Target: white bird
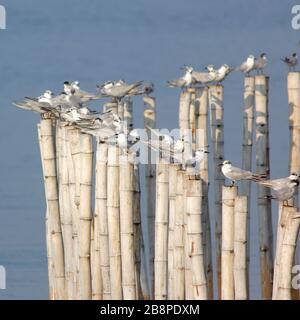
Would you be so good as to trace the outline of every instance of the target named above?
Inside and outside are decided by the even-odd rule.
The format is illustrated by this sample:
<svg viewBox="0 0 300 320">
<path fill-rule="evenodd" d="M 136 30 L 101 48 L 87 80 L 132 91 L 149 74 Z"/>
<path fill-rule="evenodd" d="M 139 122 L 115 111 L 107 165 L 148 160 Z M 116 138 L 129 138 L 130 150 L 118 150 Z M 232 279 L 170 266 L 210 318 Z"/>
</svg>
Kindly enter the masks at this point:
<svg viewBox="0 0 300 320">
<path fill-rule="evenodd" d="M 75 90 L 74 95 L 80 98 L 82 102 L 87 102 L 93 100 L 99 100 L 100 98 L 100 97 L 94 94 L 84 91 L 80 89 L 80 85 L 79 81 L 75 81 L 70 84 L 72 85 L 70 85 L 72 90 L 71 90 L 70 94 L 72 91 L 73 90 Z"/>
<path fill-rule="evenodd" d="M 258 174 L 248 171 L 232 166 L 231 162 L 227 160 L 226 160 L 221 164 L 220 164 L 222 172 L 224 176 L 232 181 L 233 186 L 235 182 L 239 180 L 251 180 L 256 182 L 261 181 L 261 180 L 266 178 L 266 175 L 262 174 Z"/>
<path fill-rule="evenodd" d="M 266 53 L 262 53 L 258 59 L 256 60 L 255 61 L 254 69 L 256 70 L 259 75 L 259 73 L 263 74 L 263 71 L 264 69 L 267 65 L 267 57 Z"/>
<path fill-rule="evenodd" d="M 270 180 L 264 180 L 259 182 L 259 184 L 263 185 L 270 188 L 274 189 L 274 190 L 283 188 L 289 186 L 291 181 L 298 181 L 299 177 L 298 174 L 294 173 L 291 173 L 288 177 L 276 179 Z"/>
<path fill-rule="evenodd" d="M 292 70 L 295 70 L 296 65 L 298 64 L 298 60 L 297 53 L 293 53 L 290 57 L 285 57 L 281 59 L 289 68 L 290 72 Z"/>
<path fill-rule="evenodd" d="M 193 82 L 198 83 L 204 85 L 215 81 L 216 79 L 217 73 L 213 65 L 209 65 L 205 68 L 209 71 L 208 72 L 204 72 L 194 71 L 192 73 Z"/>
<path fill-rule="evenodd" d="M 137 95 L 141 93 L 138 89 L 144 81 L 139 81 L 132 84 L 128 84 L 123 81 L 124 80 L 118 80 L 120 81 L 113 82 L 111 81 L 107 82 L 102 85 L 97 85 L 97 86 L 100 90 L 102 97 L 111 97 L 119 100 L 127 96 Z"/>
<path fill-rule="evenodd" d="M 199 173 L 200 168 L 200 164 L 203 160 L 206 152 L 207 154 L 208 152 L 208 151 L 202 148 L 200 148 L 195 151 L 195 156 L 188 159 L 184 161 L 183 166 L 184 170 L 186 168 L 193 168 L 195 172 L 195 173 Z"/>
<path fill-rule="evenodd" d="M 227 64 L 223 64 L 218 70 L 215 70 L 216 74 L 216 76 L 214 80 L 215 82 L 219 83 L 223 81 L 229 74 L 233 69 L 228 66 Z"/>
<path fill-rule="evenodd" d="M 247 59 L 241 65 L 236 68 L 237 71 L 240 71 L 249 75 L 250 72 L 254 69 L 255 63 L 255 57 L 253 55 L 249 55 Z"/>
<path fill-rule="evenodd" d="M 168 86 L 174 88 L 185 88 L 190 87 L 193 82 L 193 78 L 192 74 L 193 72 L 193 68 L 191 67 L 186 67 L 186 71 L 184 75 L 180 78 L 173 80 L 167 82 Z"/>
</svg>

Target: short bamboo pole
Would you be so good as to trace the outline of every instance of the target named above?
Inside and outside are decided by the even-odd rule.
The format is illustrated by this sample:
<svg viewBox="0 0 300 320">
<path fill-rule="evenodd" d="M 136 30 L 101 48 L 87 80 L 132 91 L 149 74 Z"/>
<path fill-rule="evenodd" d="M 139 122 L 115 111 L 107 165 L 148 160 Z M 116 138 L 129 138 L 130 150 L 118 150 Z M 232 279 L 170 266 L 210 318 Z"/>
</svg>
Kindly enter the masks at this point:
<svg viewBox="0 0 300 320">
<path fill-rule="evenodd" d="M 234 217 L 235 199 L 237 196 L 237 187 L 233 186 L 223 186 L 222 193 L 222 253 L 221 257 L 222 275 L 221 281 L 222 295 L 222 300 L 232 300 L 235 298 L 234 291 L 234 275 L 233 271 L 234 265 Z"/>
<path fill-rule="evenodd" d="M 258 206 L 259 230 L 260 265 L 262 298 L 265 299 L 270 299 L 272 295 L 273 261 L 273 240 L 272 225 L 271 200 L 267 198 L 270 194 L 270 190 L 258 184 L 257 188 Z M 266 174 L 269 178 L 270 172 L 269 149 L 269 126 L 268 103 L 269 78 L 263 75 L 255 76 L 255 93 L 256 115 L 256 171 L 260 174 Z"/>
<path fill-rule="evenodd" d="M 119 169 L 120 175 L 120 224 L 121 240 L 122 282 L 123 300 L 136 300 L 136 293 L 135 264 L 134 237 L 134 226 L 133 222 L 134 202 L 134 169 L 132 159 L 130 160 L 127 154 L 120 157 Z"/>
<path fill-rule="evenodd" d="M 173 287 L 175 300 L 181 300 L 185 299 L 185 269 L 184 234 L 184 217 L 185 213 L 184 211 L 185 207 L 184 202 L 184 186 L 185 172 L 181 170 L 177 170 L 177 179 L 176 202 L 175 222 L 174 235 L 174 283 Z"/>
<path fill-rule="evenodd" d="M 289 212 L 286 216 L 287 222 L 286 220 L 284 234 L 282 240 L 280 252 L 280 260 L 278 274 L 278 289 L 276 299 L 279 300 L 292 300 L 292 270 L 294 262 L 296 250 L 297 240 L 299 234 L 300 222 L 300 216 L 299 212 Z"/>
<path fill-rule="evenodd" d="M 208 154 L 206 153 L 203 159 L 200 164 L 200 170 L 199 174 L 202 181 L 202 190 L 203 196 L 202 207 L 202 212 L 203 240 L 203 244 L 205 252 L 205 261 L 206 275 L 208 295 L 208 299 L 213 300 L 213 273 L 212 258 L 211 227 L 210 222 L 209 203 L 209 199 L 208 195 L 209 191 L 209 169 Z M 201 148 L 207 150 L 209 149 L 208 140 L 208 127 L 207 129 L 208 121 L 208 88 L 201 88 L 196 90 L 195 104 L 196 108 L 196 147 L 197 149 Z"/>
<path fill-rule="evenodd" d="M 247 254 L 248 232 L 247 222 L 248 224 L 248 218 L 247 205 L 248 201 L 247 196 L 239 196 L 235 198 L 234 219 L 234 280 L 235 300 L 246 300 L 249 298 L 248 281 Z"/>
<path fill-rule="evenodd" d="M 54 142 L 55 141 L 53 131 L 51 119 L 42 119 L 40 123 L 41 145 L 45 191 L 47 202 L 47 208 L 49 216 L 49 229 L 51 237 L 51 246 L 53 261 L 54 262 L 56 299 L 66 299 L 65 276 L 64 253 L 62 234 L 60 216 L 59 207 L 58 190 L 55 149 Z"/>
<path fill-rule="evenodd" d="M 91 261 L 90 257 L 91 249 L 91 232 L 92 210 L 92 180 L 93 170 L 92 172 L 93 164 L 93 150 L 92 137 L 87 134 L 80 134 L 80 157 L 81 161 L 80 166 L 81 171 L 80 176 L 80 205 L 79 230 L 79 272 L 80 294 L 82 300 L 90 300 L 92 297 L 91 272 Z"/>
<path fill-rule="evenodd" d="M 168 300 L 173 300 L 174 298 L 174 241 L 174 232 L 175 224 L 176 202 L 177 178 L 177 172 L 179 169 L 179 164 L 169 164 L 169 215 L 168 238 Z"/>
<path fill-rule="evenodd" d="M 202 201 L 202 180 L 196 176 L 186 176 L 186 207 L 187 229 L 187 244 L 190 260 L 191 258 L 192 287 L 193 288 L 191 298 L 197 300 L 204 300 L 208 299 L 207 284 L 206 277 L 204 255 L 203 240 L 202 213 L 203 208 Z"/>
<path fill-rule="evenodd" d="M 96 199 L 95 212 L 95 219 L 98 219 L 99 233 L 100 266 L 103 290 L 103 300 L 111 300 L 110 277 L 109 252 L 108 218 L 107 215 L 107 165 L 108 147 L 106 142 L 97 140 L 96 165 L 96 188 L 95 195 Z"/>
<path fill-rule="evenodd" d="M 289 167 L 290 173 L 295 173 L 300 174 L 300 72 L 289 72 L 287 81 L 288 91 L 289 115 L 290 142 L 290 160 Z M 298 208 L 298 195 L 294 199 L 294 203 Z"/>
<path fill-rule="evenodd" d="M 155 258 L 154 262 L 155 300 L 167 300 L 167 285 L 168 283 L 167 274 L 168 266 L 167 268 L 168 248 L 168 213 L 169 208 L 168 197 L 169 179 L 168 164 L 161 162 L 157 165 L 156 190 L 156 203 L 155 226 Z"/>
<path fill-rule="evenodd" d="M 122 300 L 122 281 L 121 258 L 120 229 L 120 210 L 119 187 L 119 149 L 117 145 L 113 142 L 108 142 L 108 153 L 107 176 L 108 176 L 107 183 L 107 208 L 108 224 L 109 244 L 109 248 L 111 289 L 111 298 L 114 300 Z"/>
<path fill-rule="evenodd" d="M 149 273 L 150 293 L 150 297 L 154 299 L 154 249 L 155 227 L 155 201 L 154 201 L 156 193 L 155 186 L 156 188 L 156 167 L 154 163 L 152 163 L 151 156 L 151 149 L 149 146 L 148 151 L 148 160 L 145 166 L 146 193 L 147 195 L 147 221 L 149 252 Z M 156 128 L 156 102 L 155 98 L 148 96 L 144 96 L 144 126 L 148 136 L 149 141 L 151 137 L 150 128 Z"/>
<path fill-rule="evenodd" d="M 49 216 L 48 209 L 46 209 L 45 222 L 46 243 L 47 254 L 48 270 L 48 278 L 49 296 L 49 300 L 55 300 L 55 275 L 53 259 L 51 245 L 51 234 L 49 224 Z M 43 172 L 44 172 L 43 155 L 41 139 L 40 124 L 38 124 L 37 127 L 38 131 L 38 135 L 41 159 Z M 46 199 L 45 198 L 47 204 L 47 197 Z"/>
<path fill-rule="evenodd" d="M 209 90 L 210 119 L 211 135 L 211 140 L 213 153 L 214 165 L 214 186 L 215 208 L 215 227 L 216 249 L 216 265 L 217 273 L 218 293 L 219 299 L 221 296 L 221 268 L 222 226 L 222 187 L 225 183 L 225 179 L 221 171 L 220 165 L 224 159 L 224 122 L 223 118 L 224 112 L 223 102 L 224 98 L 224 88 L 220 84 L 215 86 L 211 86 Z"/>
</svg>

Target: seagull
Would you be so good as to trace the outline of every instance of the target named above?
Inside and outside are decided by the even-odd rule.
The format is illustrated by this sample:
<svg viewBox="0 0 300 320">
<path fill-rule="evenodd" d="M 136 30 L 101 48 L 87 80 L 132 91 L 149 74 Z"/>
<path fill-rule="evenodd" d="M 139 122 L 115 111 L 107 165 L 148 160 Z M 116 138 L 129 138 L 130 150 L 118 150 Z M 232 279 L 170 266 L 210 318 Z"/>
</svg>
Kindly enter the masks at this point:
<svg viewBox="0 0 300 320">
<path fill-rule="evenodd" d="M 267 57 L 266 53 L 262 53 L 260 56 L 255 62 L 254 68 L 257 72 L 258 75 L 260 73 L 263 74 L 263 70 L 267 65 Z"/>
<path fill-rule="evenodd" d="M 186 72 L 185 73 L 183 77 L 173 80 L 167 82 L 168 86 L 168 87 L 175 88 L 185 88 L 190 87 L 193 82 L 193 78 L 192 74 L 193 72 L 193 68 L 191 67 L 185 67 Z"/>
<path fill-rule="evenodd" d="M 290 57 L 285 57 L 281 59 L 289 68 L 289 71 L 295 70 L 296 65 L 298 64 L 298 60 L 297 53 L 293 53 Z"/>
<path fill-rule="evenodd" d="M 110 81 L 105 83 L 102 85 L 97 85 L 97 86 L 100 90 L 101 96 L 104 97 L 111 97 L 116 99 L 119 100 L 127 96 L 137 95 L 140 94 L 138 90 L 138 89 L 144 81 L 139 81 L 132 84 L 128 84 L 123 81 L 124 80 L 120 80 L 115 82 Z"/>
<path fill-rule="evenodd" d="M 217 73 L 213 65 L 208 65 L 206 68 L 208 72 L 204 72 L 194 71 L 192 72 L 193 82 L 203 84 L 201 85 L 205 85 L 214 81 L 215 81 L 217 74 Z"/>
<path fill-rule="evenodd" d="M 249 77 L 250 72 L 254 69 L 255 63 L 255 57 L 253 55 L 249 55 L 246 61 L 244 61 L 241 65 L 236 68 L 237 71 L 240 71 L 247 74 Z"/>
<path fill-rule="evenodd" d="M 234 185 L 236 181 L 241 180 L 251 180 L 256 182 L 261 181 L 261 180 L 266 178 L 266 175 L 262 174 L 258 174 L 248 171 L 232 166 L 231 162 L 227 160 L 226 160 L 221 164 L 220 164 L 222 172 L 224 176 L 232 181 L 232 186 Z"/>
<path fill-rule="evenodd" d="M 294 173 L 291 174 L 291 175 L 285 178 L 276 179 L 274 180 L 270 180 L 260 181 L 259 184 L 272 189 L 272 193 L 271 196 L 267 196 L 267 198 L 275 199 L 276 200 L 285 202 L 293 197 L 296 191 L 299 184 L 299 178 L 298 174 Z"/>
</svg>

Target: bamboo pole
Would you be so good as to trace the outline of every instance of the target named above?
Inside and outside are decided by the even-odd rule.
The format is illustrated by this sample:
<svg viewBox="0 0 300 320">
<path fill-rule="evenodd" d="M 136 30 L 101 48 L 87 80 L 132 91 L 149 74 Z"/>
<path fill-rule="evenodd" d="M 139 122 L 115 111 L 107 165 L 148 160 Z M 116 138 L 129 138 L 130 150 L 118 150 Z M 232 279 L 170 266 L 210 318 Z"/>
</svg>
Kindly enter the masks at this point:
<svg viewBox="0 0 300 320">
<path fill-rule="evenodd" d="M 154 248 L 155 226 L 155 201 L 152 199 L 155 199 L 156 192 L 155 188 L 156 184 L 156 168 L 155 164 L 151 160 L 151 150 L 148 146 L 148 160 L 145 166 L 145 173 L 147 201 L 147 229 L 148 233 L 149 255 L 149 273 L 150 293 L 150 297 L 153 298 L 154 296 Z M 144 96 L 144 126 L 148 136 L 149 141 L 151 137 L 150 128 L 156 128 L 156 102 L 155 98 L 148 96 Z"/>
<path fill-rule="evenodd" d="M 108 142 L 108 146 L 107 183 L 107 208 L 108 224 L 109 244 L 109 248 L 111 289 L 111 298 L 114 300 L 122 300 L 122 281 L 121 258 L 120 229 L 120 210 L 119 187 L 119 149 L 114 142 Z"/>
<path fill-rule="evenodd" d="M 55 275 L 53 259 L 52 253 L 51 242 L 51 234 L 49 224 L 49 217 L 48 208 L 46 209 L 45 222 L 46 242 L 47 255 L 48 267 L 48 278 L 49 296 L 49 300 L 55 300 Z M 41 135 L 40 124 L 37 125 L 39 143 L 41 160 L 42 164 L 42 169 L 44 173 L 43 155 L 41 139 Z M 45 198 L 47 204 L 47 197 L 46 199 Z"/>
<path fill-rule="evenodd" d="M 191 136 L 192 150 L 195 151 L 196 145 L 196 120 L 197 122 L 196 115 L 196 90 L 192 90 L 191 95 L 191 99 L 189 109 L 189 122 L 190 122 L 189 126 L 191 130 Z"/>
<path fill-rule="evenodd" d="M 247 256 L 248 230 L 247 224 L 248 222 L 248 216 L 247 207 L 248 201 L 247 196 L 239 196 L 235 198 L 234 219 L 234 280 L 235 300 L 246 300 L 249 298 L 248 279 Z"/>
<path fill-rule="evenodd" d="M 168 164 L 164 163 L 160 159 L 160 162 L 157 166 L 156 189 L 156 203 L 155 226 L 155 258 L 154 262 L 155 300 L 167 300 L 167 285 L 168 283 L 167 274 L 168 266 L 167 268 L 168 246 L 168 214 L 169 210 L 168 197 L 169 179 Z"/>
<path fill-rule="evenodd" d="M 179 120 L 180 138 L 182 138 L 184 142 L 184 156 L 183 154 L 184 159 L 188 159 L 192 154 L 192 136 L 190 130 L 190 111 L 191 99 L 192 93 L 195 91 L 183 91 L 185 92 L 181 92 L 180 96 L 179 107 Z"/>
<path fill-rule="evenodd" d="M 211 134 L 211 140 L 213 152 L 214 166 L 214 186 L 215 208 L 215 227 L 216 249 L 216 265 L 217 273 L 218 293 L 219 299 L 221 296 L 221 263 L 222 231 L 222 187 L 225 183 L 225 179 L 221 171 L 220 165 L 224 159 L 224 123 L 223 119 L 224 109 L 223 105 L 224 95 L 224 89 L 222 85 L 218 85 L 209 87 L 210 120 Z"/>
<path fill-rule="evenodd" d="M 52 125 L 52 119 L 42 119 L 40 123 L 41 144 L 41 148 L 43 167 L 43 171 L 45 188 L 45 192 L 47 200 L 47 208 L 49 216 L 49 220 L 48 220 L 51 238 L 51 246 L 53 261 L 54 262 L 56 299 L 66 299 L 65 276 L 64 253 L 61 225 L 59 207 L 58 190 L 55 149 L 54 142 L 55 142 Z"/>
<path fill-rule="evenodd" d="M 204 250 L 202 241 L 203 237 L 202 216 L 202 211 L 203 207 L 202 202 L 202 181 L 196 176 L 186 176 L 186 206 L 187 228 L 187 244 L 189 256 L 191 260 L 192 288 L 193 288 L 191 298 L 197 300 L 204 300 L 208 299 L 207 284 L 205 272 Z"/>
<path fill-rule="evenodd" d="M 177 164 L 169 164 L 169 215 L 168 238 L 168 293 L 168 300 L 173 300 L 174 298 L 174 242 L 174 232 L 175 224 L 176 202 L 177 176 L 177 172 L 180 166 Z"/>
<path fill-rule="evenodd" d="M 184 198 L 184 184 L 185 172 L 181 170 L 177 170 L 177 179 L 176 202 L 175 222 L 174 235 L 174 282 L 173 287 L 175 300 L 183 300 L 185 297 L 185 269 L 184 234 Z"/>
<path fill-rule="evenodd" d="M 108 147 L 106 142 L 97 140 L 96 165 L 96 189 L 95 194 L 96 198 L 95 213 L 95 219 L 98 219 L 99 244 L 100 258 L 100 265 L 102 282 L 103 290 L 103 300 L 111 300 L 110 277 L 109 252 L 108 218 L 107 215 L 107 157 Z"/>
<path fill-rule="evenodd" d="M 281 300 L 292 300 L 292 270 L 296 251 L 297 239 L 299 234 L 300 222 L 300 214 L 294 210 L 289 210 L 286 215 L 284 212 L 286 207 L 283 207 L 283 216 L 286 220 L 283 224 L 284 224 L 284 230 L 281 244 L 280 255 L 279 267 L 278 274 L 278 287 L 277 294 L 274 299 Z"/>
<path fill-rule="evenodd" d="M 80 157 L 81 161 L 80 166 L 81 171 L 80 174 L 80 205 L 79 230 L 79 272 L 80 294 L 81 299 L 86 300 L 90 300 L 92 297 L 91 272 L 91 261 L 90 257 L 91 247 L 91 232 L 92 210 L 91 204 L 92 198 L 92 177 L 93 155 L 92 136 L 85 134 L 80 134 Z"/>
<path fill-rule="evenodd" d="M 228 187 L 223 185 L 222 194 L 222 253 L 221 258 L 222 276 L 221 280 L 222 296 L 222 300 L 232 300 L 235 298 L 234 291 L 234 276 L 233 272 L 234 264 L 234 217 L 235 199 L 237 196 L 237 187 L 233 186 Z"/>
<path fill-rule="evenodd" d="M 134 235 L 133 213 L 134 211 L 134 170 L 132 160 L 130 160 L 127 154 L 120 157 L 120 195 L 120 222 L 121 240 L 122 282 L 123 300 L 136 300 L 136 293 L 135 264 Z"/>
<path fill-rule="evenodd" d="M 258 204 L 259 232 L 260 264 L 262 299 L 270 299 L 272 295 L 273 261 L 273 241 L 272 224 L 271 201 L 268 197 L 270 194 L 270 190 L 258 184 L 257 189 Z M 266 174 L 268 178 L 270 174 L 269 147 L 269 131 L 268 98 L 269 78 L 263 75 L 255 76 L 255 92 L 256 114 L 256 171 L 260 174 Z"/>
<path fill-rule="evenodd" d="M 133 127 L 133 104 L 132 100 L 128 98 L 124 102 L 124 121 L 127 125 L 127 127 L 129 130 L 130 131 Z"/>
<path fill-rule="evenodd" d="M 210 221 L 209 204 L 209 199 L 208 195 L 209 189 L 209 173 L 208 154 L 206 153 L 200 165 L 200 170 L 199 174 L 202 181 L 202 191 L 203 195 L 202 208 L 202 213 L 203 239 L 203 243 L 205 258 L 205 264 L 207 284 L 208 295 L 208 299 L 213 300 L 213 279 L 212 256 L 211 231 Z M 195 104 L 196 108 L 196 147 L 197 149 L 201 148 L 207 150 L 209 149 L 208 140 L 208 130 L 207 126 L 208 122 L 208 88 L 201 88 L 196 90 Z"/>
</svg>

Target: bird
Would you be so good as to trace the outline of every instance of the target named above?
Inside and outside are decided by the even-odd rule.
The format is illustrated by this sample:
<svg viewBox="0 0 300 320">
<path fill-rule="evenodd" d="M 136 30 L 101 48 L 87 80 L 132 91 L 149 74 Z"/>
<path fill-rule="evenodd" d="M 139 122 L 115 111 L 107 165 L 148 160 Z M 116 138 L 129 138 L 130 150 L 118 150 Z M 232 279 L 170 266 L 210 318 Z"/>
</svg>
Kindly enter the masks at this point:
<svg viewBox="0 0 300 320">
<path fill-rule="evenodd" d="M 202 84 L 203 85 L 207 85 L 207 84 L 215 81 L 217 74 L 217 73 L 213 65 L 208 65 L 205 69 L 209 72 L 205 72 L 193 71 L 192 74 L 193 82 L 196 83 Z"/>
<path fill-rule="evenodd" d="M 194 169 L 195 173 L 199 173 L 200 168 L 200 164 L 203 160 L 206 153 L 210 153 L 208 151 L 203 148 L 200 148 L 195 151 L 195 156 L 187 159 L 188 160 L 185 160 L 183 164 L 183 168 L 189 168 Z"/>
<path fill-rule="evenodd" d="M 191 67 L 185 67 L 185 75 L 177 79 L 168 81 L 167 83 L 168 87 L 175 88 L 187 88 L 191 86 L 193 82 L 193 78 L 192 74 L 194 69 Z"/>
<path fill-rule="evenodd" d="M 262 53 L 257 60 L 255 60 L 254 70 L 258 71 L 257 72 L 257 74 L 263 74 L 263 71 L 264 69 L 267 65 L 267 57 L 266 53 Z"/>
<path fill-rule="evenodd" d="M 143 81 L 140 81 L 130 84 L 125 83 L 123 80 L 119 80 L 114 82 L 112 81 L 105 82 L 105 83 L 101 85 L 97 85 L 100 91 L 102 97 L 111 97 L 120 100 L 125 97 L 127 96 L 131 96 L 140 94 L 139 87 L 142 85 Z"/>
<path fill-rule="evenodd" d="M 230 68 L 227 64 L 223 64 L 218 70 L 215 70 L 216 74 L 216 76 L 214 80 L 215 82 L 220 83 L 227 77 L 227 75 L 233 71 L 233 68 Z"/>
<path fill-rule="evenodd" d="M 80 101 L 87 102 L 93 100 L 99 100 L 100 98 L 99 96 L 82 90 L 80 88 L 80 83 L 79 81 L 76 81 L 72 82 L 70 86 L 71 86 L 71 94 L 72 90 L 75 90 L 74 95 L 79 97 L 82 100 Z"/>
<path fill-rule="evenodd" d="M 254 69 L 255 63 L 255 58 L 253 54 L 249 55 L 247 59 L 239 66 L 234 70 L 239 71 L 240 71 L 249 75 L 252 70 Z"/>
<path fill-rule="evenodd" d="M 227 178 L 231 180 L 233 186 L 237 180 L 251 180 L 256 182 L 261 181 L 261 180 L 266 178 L 266 174 L 258 174 L 248 171 L 232 166 L 232 164 L 229 160 L 225 160 L 222 164 L 220 164 L 223 175 Z"/>
<path fill-rule="evenodd" d="M 260 184 L 273 190 L 270 196 L 267 196 L 267 198 L 273 199 L 284 202 L 292 198 L 294 195 L 296 191 L 299 184 L 299 175 L 295 173 L 291 173 L 288 177 L 271 180 L 266 180 L 258 182 Z"/>
<path fill-rule="evenodd" d="M 293 53 L 290 57 L 285 57 L 280 59 L 289 67 L 289 71 L 295 70 L 296 65 L 298 64 L 298 60 L 297 53 Z"/>
</svg>

